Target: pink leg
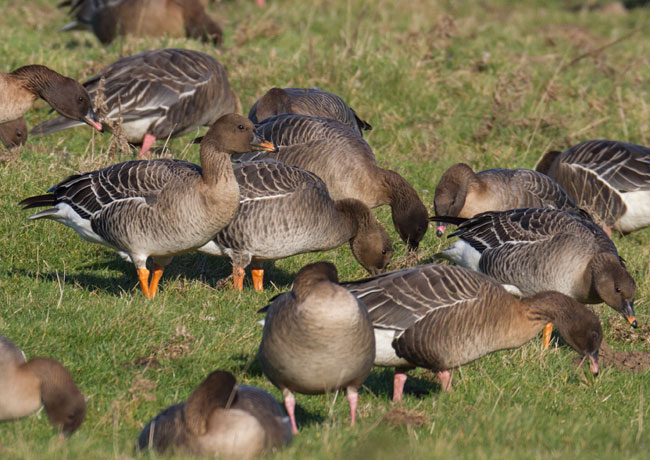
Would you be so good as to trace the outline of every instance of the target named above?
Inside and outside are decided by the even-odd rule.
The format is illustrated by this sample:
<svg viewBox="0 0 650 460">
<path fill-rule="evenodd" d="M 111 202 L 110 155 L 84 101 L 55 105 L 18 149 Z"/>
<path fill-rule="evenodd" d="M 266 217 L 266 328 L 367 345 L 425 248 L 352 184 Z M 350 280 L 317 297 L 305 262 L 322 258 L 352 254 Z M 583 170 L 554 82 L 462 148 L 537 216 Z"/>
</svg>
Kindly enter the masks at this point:
<svg viewBox="0 0 650 460">
<path fill-rule="evenodd" d="M 397 369 L 395 371 L 394 378 L 393 401 L 398 401 L 402 399 L 403 390 L 407 379 L 406 373 Z"/>
<path fill-rule="evenodd" d="M 260 7 L 264 7 L 266 3 L 266 1 L 264 0 L 256 0 L 256 4 Z"/>
<path fill-rule="evenodd" d="M 155 142 L 156 141 L 156 137 L 150 134 L 145 134 L 141 147 L 140 151 L 138 156 L 141 158 L 142 157 L 146 154 Z"/>
<path fill-rule="evenodd" d="M 351 426 L 355 426 L 355 418 L 358 399 L 358 394 L 357 389 L 352 387 L 347 387 L 347 397 L 349 404 L 350 408 L 351 422 Z"/>
<path fill-rule="evenodd" d="M 440 379 L 442 387 L 444 391 L 451 391 L 451 375 L 449 371 L 445 370 L 446 371 L 441 371 L 437 373 L 439 379 Z"/>
<path fill-rule="evenodd" d="M 284 401 L 285 407 L 289 416 L 292 428 L 292 432 L 294 435 L 298 434 L 298 430 L 296 424 L 294 411 L 296 402 L 295 398 L 291 392 L 287 389 L 283 390 Z"/>
</svg>

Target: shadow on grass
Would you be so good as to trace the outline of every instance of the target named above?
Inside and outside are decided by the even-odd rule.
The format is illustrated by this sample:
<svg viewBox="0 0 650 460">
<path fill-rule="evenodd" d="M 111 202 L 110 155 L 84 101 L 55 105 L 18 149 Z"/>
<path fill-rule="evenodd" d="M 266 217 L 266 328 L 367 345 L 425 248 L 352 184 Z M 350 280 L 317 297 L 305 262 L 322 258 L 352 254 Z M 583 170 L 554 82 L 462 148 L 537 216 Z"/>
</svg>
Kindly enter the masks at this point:
<svg viewBox="0 0 650 460">
<path fill-rule="evenodd" d="M 369 376 L 364 383 L 364 386 L 376 396 L 383 399 L 392 400 L 393 394 L 393 381 L 394 371 L 390 368 L 381 368 L 375 367 L 371 372 Z M 443 391 L 436 377 L 432 374 L 430 378 L 419 376 L 413 376 L 407 373 L 407 379 L 404 390 L 404 395 L 412 395 L 419 398 L 435 393 Z"/>
</svg>

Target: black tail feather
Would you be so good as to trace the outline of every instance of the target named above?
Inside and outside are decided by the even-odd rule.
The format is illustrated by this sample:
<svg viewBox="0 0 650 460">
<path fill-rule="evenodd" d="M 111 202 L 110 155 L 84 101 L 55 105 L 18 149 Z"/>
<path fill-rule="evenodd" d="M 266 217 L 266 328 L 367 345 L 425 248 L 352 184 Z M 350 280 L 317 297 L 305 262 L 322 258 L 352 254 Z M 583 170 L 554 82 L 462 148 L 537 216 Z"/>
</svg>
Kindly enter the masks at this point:
<svg viewBox="0 0 650 460">
<path fill-rule="evenodd" d="M 470 219 L 465 218 L 455 217 L 449 216 L 431 216 L 430 218 L 429 216 L 429 221 L 442 222 L 448 223 L 456 225 L 459 225 L 468 220 Z"/>
<path fill-rule="evenodd" d="M 56 202 L 56 197 L 52 194 L 47 194 L 43 195 L 29 197 L 17 203 L 24 208 L 22 209 L 27 209 L 40 207 L 51 206 L 49 207 L 55 206 Z"/>
</svg>

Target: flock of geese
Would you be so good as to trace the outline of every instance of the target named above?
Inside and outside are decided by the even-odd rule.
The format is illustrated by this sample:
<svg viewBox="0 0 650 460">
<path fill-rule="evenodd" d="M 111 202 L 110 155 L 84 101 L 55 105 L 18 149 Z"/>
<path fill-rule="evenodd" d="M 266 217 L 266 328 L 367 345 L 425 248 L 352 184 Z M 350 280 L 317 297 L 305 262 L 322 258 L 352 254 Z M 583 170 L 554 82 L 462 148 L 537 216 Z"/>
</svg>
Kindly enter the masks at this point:
<svg viewBox="0 0 650 460">
<path fill-rule="evenodd" d="M 393 400 L 401 400 L 408 370 L 420 366 L 436 372 L 445 391 L 452 388 L 451 370 L 494 351 L 521 346 L 542 331 L 547 345 L 552 323 L 568 345 L 589 360 L 592 373 L 597 374 L 602 332 L 599 318 L 582 304 L 605 302 L 637 327 L 633 305 L 636 285 L 610 237 L 612 229 L 625 233 L 650 225 L 650 150 L 641 146 L 606 140 L 586 141 L 565 151 L 546 154 L 534 169 L 494 169 L 476 173 L 466 164 L 455 164 L 444 173 L 435 191 L 433 218 L 405 177 L 379 166 L 362 132 L 373 128 L 338 96 L 316 88 L 273 88 L 254 104 L 245 118 L 222 65 L 210 55 L 183 49 L 151 50 L 120 59 L 81 84 L 41 65 L 29 65 L 0 76 L 0 132 L 20 131 L 27 137 L 23 115 L 40 96 L 60 115 L 34 127 L 31 134 L 44 135 L 86 123 L 99 130 L 119 130 L 146 155 L 157 140 L 182 135 L 204 125 L 211 127 L 200 140 L 200 166 L 187 161 L 163 159 L 129 161 L 69 177 L 42 194 L 19 202 L 25 209 L 46 207 L 29 219 L 49 218 L 74 229 L 83 239 L 110 247 L 135 265 L 141 290 L 147 298 L 155 298 L 163 271 L 175 255 L 193 251 L 231 258 L 234 288 L 243 290 L 245 269 L 252 264 L 253 288 L 262 292 L 265 281 L 261 262 L 335 248 L 349 241 L 353 256 L 373 277 L 340 283 L 335 265 L 322 261 L 306 265 L 296 275 L 291 290 L 275 297 L 267 307 L 258 359 L 267 378 L 281 390 L 287 415 L 271 395 L 259 389 L 238 384 L 230 372 L 216 369 L 183 402 L 169 407 L 146 424 L 137 441 L 139 449 L 178 449 L 197 454 L 216 454 L 231 458 L 248 458 L 289 443 L 297 430 L 294 393 L 315 394 L 346 390 L 353 426 L 359 389 L 374 365 L 394 368 Z M 0 421 L 24 417 L 43 405 L 51 423 L 65 434 L 72 434 L 85 419 L 85 399 L 68 371 L 56 359 L 29 359 L 7 338 L 0 334 Z M 390 205 L 394 227 L 409 249 L 416 250 L 432 220 L 440 237 L 448 224 L 456 224 L 458 241 L 437 256 L 461 266 L 434 263 L 386 273 L 393 249 L 387 233 L 370 209 Z M 89 15 L 83 0 L 67 2 L 82 20 Z"/>
</svg>

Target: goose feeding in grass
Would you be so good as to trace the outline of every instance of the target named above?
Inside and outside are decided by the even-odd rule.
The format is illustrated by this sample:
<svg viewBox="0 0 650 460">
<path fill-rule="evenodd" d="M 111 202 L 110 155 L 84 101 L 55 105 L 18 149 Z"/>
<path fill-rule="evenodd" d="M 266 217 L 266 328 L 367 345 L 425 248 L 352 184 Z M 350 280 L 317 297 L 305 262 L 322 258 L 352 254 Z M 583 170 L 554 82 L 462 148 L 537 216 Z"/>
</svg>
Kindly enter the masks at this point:
<svg viewBox="0 0 650 460">
<path fill-rule="evenodd" d="M 24 117 L 22 117 L 12 121 L 0 123 L 0 142 L 8 149 L 14 149 L 24 144 L 27 140 L 28 134 L 26 123 Z"/>
<path fill-rule="evenodd" d="M 238 111 L 238 102 L 230 87 L 225 68 L 215 58 L 197 51 L 181 49 L 164 49 L 144 52 L 119 59 L 85 82 L 84 86 L 95 101 L 100 93 L 105 113 L 99 113 L 108 129 L 116 129 L 117 123 L 128 142 L 141 145 L 139 156 L 145 155 L 157 139 L 166 139 L 179 136 L 195 130 L 200 126 L 211 125 L 223 115 Z M 55 117 L 36 126 L 32 131 L 33 135 L 43 135 L 78 126 L 80 122 L 61 117 Z"/>
<path fill-rule="evenodd" d="M 355 425 L 355 417 L 358 398 L 358 389 L 370 373 L 375 355 L 375 340 L 372 326 L 365 308 L 360 301 L 339 285 L 336 267 L 328 262 L 317 262 L 305 266 L 298 273 L 293 283 L 292 290 L 276 297 L 272 304 L 264 309 L 266 313 L 263 335 L 258 355 L 264 373 L 282 392 L 294 434 L 298 432 L 294 413 L 295 399 L 293 392 L 308 394 L 320 394 L 345 389 L 350 407 L 351 425 Z"/>
<path fill-rule="evenodd" d="M 330 250 L 348 242 L 356 260 L 372 274 L 382 273 L 392 257 L 392 248 L 387 233 L 367 206 L 360 201 L 352 199 L 332 200 L 324 183 L 312 173 L 277 161 L 265 160 L 237 163 L 233 167 L 240 192 L 240 206 L 233 220 L 198 251 L 217 256 L 228 256 L 232 261 L 234 287 L 241 291 L 246 267 L 253 261 L 252 277 L 255 291 L 263 292 L 263 276 L 262 261 L 275 260 L 307 252 Z"/>
<path fill-rule="evenodd" d="M 13 420 L 27 416 L 43 406 L 50 422 L 66 436 L 72 434 L 81 424 L 85 418 L 86 404 L 84 397 L 78 388 L 67 369 L 54 359 L 38 357 L 26 361 L 24 353 L 6 337 L 0 334 L 0 421 Z"/>
<path fill-rule="evenodd" d="M 269 142 L 259 143 L 252 123 L 241 115 L 229 114 L 222 117 L 212 126 L 201 142 L 200 153 L 201 166 L 185 161 L 161 159 L 148 161 L 132 161 L 121 163 L 96 171 L 72 176 L 50 189 L 48 194 L 28 198 L 20 202 L 24 209 L 46 206 L 51 207 L 34 215 L 30 219 L 49 218 L 71 227 L 84 239 L 110 247 L 129 257 L 136 267 L 142 291 L 147 298 L 154 298 L 164 268 L 175 255 L 194 250 L 206 243 L 232 220 L 239 205 L 239 189 L 230 160 L 230 154 L 257 148 L 275 148 Z M 146 263 L 148 256 L 153 258 L 153 272 L 150 283 Z"/>
<path fill-rule="evenodd" d="M 444 390 L 451 390 L 451 369 L 473 361 L 491 352 L 518 347 L 535 337 L 547 322 L 553 322 L 566 342 L 580 354 L 589 357 L 593 374 L 598 374 L 598 351 L 603 336 L 599 319 L 580 303 L 558 292 L 549 291 L 538 293 L 533 296 L 519 299 L 510 294 L 495 280 L 481 273 L 456 266 L 432 264 L 387 273 L 373 278 L 342 284 L 348 291 L 356 296 L 367 308 L 374 328 L 376 345 L 375 365 L 395 368 L 393 400 L 401 400 L 407 370 L 419 366 L 436 372 Z"/>
</svg>

